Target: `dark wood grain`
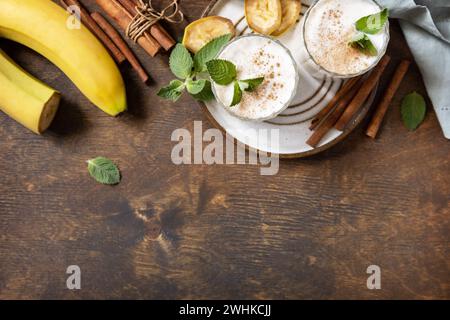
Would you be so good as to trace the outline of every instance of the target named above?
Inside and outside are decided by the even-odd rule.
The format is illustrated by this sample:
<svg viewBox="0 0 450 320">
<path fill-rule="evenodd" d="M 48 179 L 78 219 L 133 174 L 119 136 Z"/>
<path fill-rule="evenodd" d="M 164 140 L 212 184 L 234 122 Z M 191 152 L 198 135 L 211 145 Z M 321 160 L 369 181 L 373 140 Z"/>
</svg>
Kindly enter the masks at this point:
<svg viewBox="0 0 450 320">
<path fill-rule="evenodd" d="M 171 79 L 166 54 L 151 59 L 141 49 L 130 43 L 152 77 L 153 83 L 146 87 L 129 67 L 122 66 L 129 97 L 129 112 L 115 119 L 104 114 L 88 102 L 60 71 L 43 58 L 17 44 L 2 40 L 0 46 L 26 69 L 63 93 L 63 103 L 50 130 L 42 137 L 34 135 L 0 113 L 0 298 L 38 298 L 53 299 L 108 298 L 185 299 L 189 298 L 234 299 L 358 298 L 369 299 L 450 299 L 450 209 L 449 142 L 444 139 L 429 101 L 426 122 L 415 132 L 408 132 L 401 123 L 399 107 L 402 97 L 414 90 L 426 95 L 417 66 L 412 67 L 394 100 L 378 139 L 373 141 L 363 135 L 365 123 L 333 149 L 312 158 L 282 161 L 279 174 L 273 177 L 263 177 L 256 166 L 177 166 L 171 163 L 171 133 L 176 127 L 192 129 L 194 120 L 202 120 L 205 128 L 210 126 L 203 112 L 193 100 L 185 96 L 177 105 L 155 98 L 156 90 Z M 123 182 L 115 188 L 97 185 L 87 174 L 85 160 L 99 155 L 107 156 L 119 163 L 123 176 Z M 395 62 L 411 57 L 399 28 L 394 22 L 389 53 Z M 72 264 L 80 265 L 82 272 L 82 289 L 76 292 L 66 289 L 66 267 Z M 382 268 L 382 291 L 366 289 L 366 268 L 373 263 Z M 182 5 L 190 22 L 200 16 L 209 1 L 183 1 Z M 395 67 L 394 63 L 384 78 L 382 88 L 386 85 Z M 169 28 L 173 34 L 181 37 L 182 26 Z M 93 10 L 93 1 L 84 1 Z"/>
</svg>

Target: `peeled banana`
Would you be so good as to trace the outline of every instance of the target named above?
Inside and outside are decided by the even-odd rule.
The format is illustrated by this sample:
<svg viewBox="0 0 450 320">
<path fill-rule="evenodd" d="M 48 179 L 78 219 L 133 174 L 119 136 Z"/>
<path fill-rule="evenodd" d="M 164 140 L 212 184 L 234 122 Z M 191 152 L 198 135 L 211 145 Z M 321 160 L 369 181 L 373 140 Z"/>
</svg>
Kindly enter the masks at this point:
<svg viewBox="0 0 450 320">
<path fill-rule="evenodd" d="M 60 99 L 60 94 L 27 73 L 17 65 L 0 49 L 0 109 L 17 121 L 29 129 L 38 134 L 44 132 L 51 123 L 57 111 Z"/>
<path fill-rule="evenodd" d="M 112 58 L 95 36 L 83 26 L 78 29 L 69 28 L 68 23 L 69 14 L 50 0 L 0 0 L 0 37 L 8 38 L 31 48 L 46 57 L 63 71 L 89 100 L 109 115 L 114 116 L 126 110 L 126 96 L 124 84 L 122 77 Z M 1 86 L 0 91 L 5 91 Z"/>
<path fill-rule="evenodd" d="M 197 20 L 188 25 L 185 30 L 183 41 L 183 45 L 189 50 L 194 53 L 197 53 L 202 47 L 215 38 L 219 37 L 226 34 L 230 34 L 234 36 L 236 32 L 234 25 L 232 21 L 226 18 L 218 16 L 210 16 Z"/>
</svg>

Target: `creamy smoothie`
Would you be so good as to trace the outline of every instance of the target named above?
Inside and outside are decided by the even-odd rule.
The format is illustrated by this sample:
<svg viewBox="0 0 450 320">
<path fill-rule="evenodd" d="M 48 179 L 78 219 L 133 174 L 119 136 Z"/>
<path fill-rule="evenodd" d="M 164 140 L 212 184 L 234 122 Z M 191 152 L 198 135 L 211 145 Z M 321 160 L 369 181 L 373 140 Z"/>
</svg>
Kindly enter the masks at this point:
<svg viewBox="0 0 450 320">
<path fill-rule="evenodd" d="M 304 39 L 307 50 L 316 64 L 329 72 L 341 77 L 352 76 L 368 71 L 372 67 L 376 65 L 385 51 L 389 38 L 388 27 L 379 33 L 374 35 L 367 35 L 378 51 L 378 56 L 368 55 L 349 45 L 349 43 L 356 34 L 355 23 L 362 17 L 377 13 L 381 11 L 381 7 L 375 2 L 371 0 L 319 0 L 314 6 L 310 8 L 304 23 Z"/>
<path fill-rule="evenodd" d="M 232 100 L 234 90 L 233 85 L 223 86 L 214 83 L 213 87 L 217 100 L 230 112 L 237 117 L 248 120 L 261 121 L 273 118 L 286 109 L 294 96 L 297 88 L 298 80 L 297 66 L 287 48 L 275 41 L 265 36 L 253 35 L 238 38 L 226 46 L 219 55 L 217 59 L 222 59 L 230 61 L 236 65 L 239 80 L 251 79 L 260 77 L 264 77 L 264 82 L 253 92 L 245 92 L 240 103 L 234 107 L 229 107 Z"/>
</svg>

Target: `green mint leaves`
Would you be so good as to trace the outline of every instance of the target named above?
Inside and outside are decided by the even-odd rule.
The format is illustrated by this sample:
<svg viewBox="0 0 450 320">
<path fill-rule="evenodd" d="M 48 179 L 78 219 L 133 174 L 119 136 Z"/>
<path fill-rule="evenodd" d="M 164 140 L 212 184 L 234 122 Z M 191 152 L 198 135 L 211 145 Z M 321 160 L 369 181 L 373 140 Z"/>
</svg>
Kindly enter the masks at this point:
<svg viewBox="0 0 450 320">
<path fill-rule="evenodd" d="M 358 20 L 355 25 L 357 30 L 364 33 L 369 34 L 378 34 L 383 28 L 387 21 L 389 16 L 389 12 L 387 8 L 386 8 L 379 13 L 367 16 L 366 16 Z"/>
<path fill-rule="evenodd" d="M 232 36 L 231 34 L 227 34 L 214 39 L 207 44 L 201 49 L 197 53 L 194 57 L 194 72 L 206 72 L 206 63 L 216 58 L 219 53 L 224 46 L 229 42 Z"/>
<path fill-rule="evenodd" d="M 363 33 L 358 33 L 352 40 L 349 45 L 357 49 L 366 54 L 372 56 L 376 56 L 378 55 L 378 51 L 376 47 L 373 44 L 367 35 Z"/>
<path fill-rule="evenodd" d="M 232 101 L 230 107 L 235 106 L 241 102 L 242 98 L 243 91 L 251 92 L 255 90 L 258 86 L 262 84 L 264 80 L 264 77 L 261 77 L 253 79 L 241 80 L 237 80 L 237 69 L 235 65 L 231 62 L 226 60 L 217 59 L 213 59 L 206 63 L 208 73 L 213 81 L 219 85 L 229 85 L 233 83 L 234 91 Z"/>
<path fill-rule="evenodd" d="M 175 102 L 180 98 L 185 90 L 196 99 L 202 101 L 208 101 L 214 99 L 211 82 L 205 79 L 197 79 L 198 75 L 206 71 L 206 64 L 217 56 L 221 49 L 227 44 L 233 35 L 227 34 L 212 40 L 207 44 L 193 57 L 189 51 L 181 44 L 177 44 L 170 56 L 169 63 L 171 72 L 180 80 L 172 80 L 169 85 L 160 89 L 157 95 L 165 99 L 171 100 Z"/>
<path fill-rule="evenodd" d="M 117 166 L 110 160 L 106 158 L 102 157 L 98 157 L 87 161 L 88 165 L 88 170 L 91 176 L 98 182 L 102 184 L 109 185 L 114 185 L 120 183 L 121 177 L 120 172 Z"/>
<path fill-rule="evenodd" d="M 358 32 L 348 44 L 352 47 L 359 50 L 365 54 L 372 56 L 378 56 L 378 51 L 368 36 L 377 34 L 382 31 L 387 21 L 389 16 L 389 12 L 387 8 L 384 8 L 381 12 L 371 15 L 363 17 L 355 23 L 355 27 Z"/>
<path fill-rule="evenodd" d="M 237 75 L 237 71 L 236 67 L 232 62 L 225 60 L 215 59 L 217 60 L 212 60 L 206 63 L 207 69 L 212 80 L 216 83 L 220 85 L 227 85 L 232 83 L 236 79 Z"/>
<path fill-rule="evenodd" d="M 406 128 L 412 131 L 418 128 L 418 127 L 423 121 L 425 117 L 426 111 L 426 104 L 424 99 L 421 95 L 416 92 L 413 92 L 405 97 L 402 102 L 401 109 L 402 119 L 404 124 Z"/>
<path fill-rule="evenodd" d="M 234 92 L 231 107 L 240 103 L 244 91 L 251 92 L 264 82 L 264 77 L 252 79 L 242 80 L 237 80 L 237 68 L 232 62 L 215 58 L 232 37 L 231 33 L 214 39 L 208 43 L 192 57 L 191 53 L 181 44 L 177 44 L 170 56 L 169 63 L 171 72 L 179 79 L 172 80 L 169 85 L 160 89 L 157 95 L 165 99 L 171 100 L 175 102 L 179 100 L 185 90 L 195 99 L 202 101 L 208 101 L 214 99 L 211 81 L 204 79 L 207 71 L 212 81 L 220 85 L 229 85 L 234 83 Z"/>
</svg>

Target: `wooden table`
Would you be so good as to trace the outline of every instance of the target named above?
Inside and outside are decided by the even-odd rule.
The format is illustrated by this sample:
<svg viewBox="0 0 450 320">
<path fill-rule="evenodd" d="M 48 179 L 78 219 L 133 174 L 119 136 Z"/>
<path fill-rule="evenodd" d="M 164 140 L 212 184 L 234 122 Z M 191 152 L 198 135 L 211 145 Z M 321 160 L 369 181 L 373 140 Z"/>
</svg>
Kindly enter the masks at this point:
<svg viewBox="0 0 450 320">
<path fill-rule="evenodd" d="M 176 105 L 155 97 L 157 89 L 172 78 L 167 66 L 167 54 L 150 60 L 140 48 L 134 47 L 155 82 L 145 87 L 129 67 L 122 67 L 129 97 L 129 112 L 115 119 L 107 116 L 88 102 L 60 71 L 43 58 L 18 45 L 2 40 L 0 46 L 26 69 L 63 93 L 63 102 L 52 127 L 43 137 L 36 136 L 0 113 L 0 267 L 0 298 L 57 298 L 234 299 L 291 299 L 314 298 L 413 299 L 450 298 L 450 187 L 449 164 L 450 144 L 443 136 L 429 101 L 426 122 L 415 132 L 408 132 L 401 123 L 399 107 L 402 97 L 414 90 L 426 95 L 418 68 L 413 66 L 394 101 L 378 139 L 373 141 L 363 135 L 364 124 L 342 143 L 321 155 L 306 159 L 282 161 L 279 174 L 271 177 L 260 176 L 258 167 L 242 165 L 205 165 L 177 166 L 171 163 L 171 133 L 178 128 L 193 130 L 193 120 L 201 120 L 205 129 L 211 126 L 195 101 L 186 96 Z M 116 187 L 98 185 L 87 174 L 85 160 L 101 155 L 115 160 L 121 169 L 124 181 Z M 395 62 L 410 55 L 398 25 L 393 23 L 390 53 Z M 66 288 L 66 267 L 77 264 L 82 270 L 82 289 L 71 291 Z M 382 290 L 368 290 L 366 268 L 371 264 L 380 265 L 382 273 Z M 190 21 L 199 17 L 209 0 L 184 1 L 183 8 Z M 395 63 L 382 82 L 384 88 Z M 182 34 L 180 26 L 175 32 L 179 38 Z"/>
</svg>

